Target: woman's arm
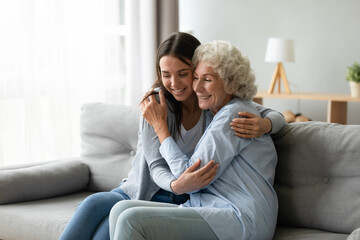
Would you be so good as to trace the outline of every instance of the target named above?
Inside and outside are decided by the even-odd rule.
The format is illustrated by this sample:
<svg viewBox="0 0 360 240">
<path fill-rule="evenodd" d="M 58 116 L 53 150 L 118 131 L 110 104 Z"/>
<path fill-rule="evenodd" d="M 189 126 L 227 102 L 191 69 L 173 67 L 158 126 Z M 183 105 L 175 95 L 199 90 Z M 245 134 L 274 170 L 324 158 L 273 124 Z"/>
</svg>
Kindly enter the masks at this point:
<svg viewBox="0 0 360 240">
<path fill-rule="evenodd" d="M 241 118 L 234 118 L 230 124 L 236 135 L 240 137 L 247 138 L 255 138 L 263 135 L 268 133 L 273 134 L 279 131 L 282 127 L 286 125 L 285 117 L 279 112 L 263 106 L 254 102 L 252 103 L 257 109 L 261 113 L 261 117 L 255 115 L 247 112 L 239 112 L 238 114 Z"/>
<path fill-rule="evenodd" d="M 211 182 L 215 181 L 232 161 L 236 155 L 253 141 L 252 139 L 246 139 L 235 136 L 230 128 L 229 122 L 237 114 L 231 111 L 231 107 L 229 106 L 220 110 L 216 115 L 200 140 L 196 148 L 194 153 L 190 159 L 184 154 L 181 151 L 176 144 L 172 137 L 169 137 L 164 140 L 160 147 L 160 152 L 169 165 L 170 168 L 175 177 L 179 176 L 190 166 L 199 159 L 203 159 L 202 164 L 206 164 L 212 159 L 219 164 L 219 168 L 217 170 L 215 178 Z"/>
<path fill-rule="evenodd" d="M 199 159 L 195 163 L 185 170 L 185 172 L 176 180 L 171 182 L 171 188 L 174 193 L 179 194 L 187 193 L 196 191 L 201 189 L 211 183 L 216 174 L 219 165 L 212 161 L 211 161 L 204 166 L 198 170 L 201 164 L 201 160 Z"/>
<path fill-rule="evenodd" d="M 233 132 L 230 128 L 229 122 L 234 118 L 236 113 L 224 113 L 220 114 L 220 112 L 226 112 L 226 107 L 216 114 L 216 121 L 214 120 L 210 125 L 197 145 L 210 146 L 208 150 L 219 155 L 212 159 L 213 154 L 208 155 L 206 151 L 197 151 L 199 157 L 195 154 L 189 159 L 179 148 L 174 140 L 170 135 L 166 118 L 165 118 L 167 110 L 166 103 L 164 95 L 160 92 L 160 103 L 157 102 L 154 96 L 150 96 L 148 101 L 143 102 L 141 105 L 142 114 L 149 124 L 152 125 L 159 138 L 159 142 L 161 143 L 160 152 L 168 164 L 173 175 L 177 179 L 191 166 L 199 159 L 202 159 L 202 166 L 206 165 L 213 159 L 214 159 L 216 163 L 222 163 L 217 171 L 215 177 L 221 175 L 221 173 L 231 161 L 231 157 L 226 158 L 225 156 L 234 156 L 231 151 L 227 151 L 231 148 L 235 151 L 239 151 L 248 144 L 244 139 L 239 138 L 233 134 Z M 217 142 L 223 146 L 221 151 L 216 151 L 214 146 L 218 146 Z M 240 140 L 245 141 L 241 146 L 230 146 L 237 143 L 238 145 Z M 225 130 L 223 129 L 227 129 L 227 135 L 222 134 Z M 247 108 L 251 111 L 256 112 L 255 109 Z M 228 141 L 231 139 L 237 139 L 235 140 Z M 240 109 L 239 106 L 235 109 Z M 225 153 L 223 149 L 226 149 Z"/>
<path fill-rule="evenodd" d="M 150 171 L 150 175 L 154 182 L 161 188 L 168 191 L 171 191 L 170 183 L 176 179 L 171 172 L 168 165 L 161 155 L 158 150 L 160 146 L 157 136 L 153 128 L 141 117 L 140 119 L 139 134 L 139 140 L 142 144 L 141 145 L 143 153 Z"/>
<path fill-rule="evenodd" d="M 196 162 L 186 171 L 176 179 L 171 172 L 168 165 L 159 152 L 160 143 L 157 135 L 153 127 L 141 117 L 140 133 L 140 137 L 143 144 L 143 152 L 150 170 L 150 174 L 154 182 L 160 187 L 168 191 L 172 191 L 177 194 L 180 194 L 186 192 L 190 192 L 198 190 L 209 184 L 209 183 L 215 176 L 217 167 L 214 162 L 210 162 L 200 169 L 200 161 Z M 147 103 L 141 104 L 142 113 L 146 115 L 146 112 L 151 108 L 158 105 L 150 104 Z M 160 114 L 155 115 L 160 116 L 163 121 L 165 119 L 164 124 L 166 128 L 166 132 L 170 135 L 167 123 L 167 113 Z M 153 95 L 150 101 L 157 101 Z M 163 102 L 165 103 L 165 98 L 163 98 Z M 165 112 L 167 110 L 165 104 Z"/>
</svg>

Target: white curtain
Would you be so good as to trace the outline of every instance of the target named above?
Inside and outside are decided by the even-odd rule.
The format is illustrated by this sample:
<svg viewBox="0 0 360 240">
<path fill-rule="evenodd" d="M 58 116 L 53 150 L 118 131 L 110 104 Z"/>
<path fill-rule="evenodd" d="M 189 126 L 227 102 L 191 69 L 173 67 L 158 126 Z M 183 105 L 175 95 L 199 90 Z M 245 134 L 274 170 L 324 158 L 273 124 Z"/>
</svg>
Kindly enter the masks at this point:
<svg viewBox="0 0 360 240">
<path fill-rule="evenodd" d="M 150 88 L 155 76 L 155 54 L 158 43 L 158 1 L 154 0 L 13 0 L 0 2 L 0 165 L 43 161 L 80 156 L 79 117 L 81 105 L 88 102 L 103 102 L 136 106 L 145 92 Z"/>
<path fill-rule="evenodd" d="M 78 156 L 80 152 L 79 129 L 79 113 L 80 107 L 83 103 L 96 101 L 117 103 L 120 99 L 114 97 L 114 90 L 121 91 L 121 81 L 117 83 L 113 81 L 111 68 L 106 63 L 110 60 L 105 50 L 111 42 L 106 38 L 104 29 L 107 19 L 104 1 L 77 0 L 73 1 L 57 0 L 12 0 L 0 2 L 0 24 L 1 29 L 0 48 L 0 113 L 0 164 L 12 164 L 26 162 L 33 162 Z"/>
<path fill-rule="evenodd" d="M 143 94 L 147 92 L 154 81 L 156 76 L 155 61 L 156 50 L 160 43 L 168 37 L 172 33 L 178 31 L 178 0 L 127 0 L 128 10 L 126 14 L 126 19 L 128 23 L 128 36 L 126 45 L 128 50 L 127 59 L 127 76 L 129 80 L 127 87 L 126 103 L 132 105 L 138 104 Z"/>
<path fill-rule="evenodd" d="M 128 37 L 126 43 L 127 48 L 126 63 L 127 77 L 132 80 L 127 82 L 126 90 L 126 104 L 131 105 L 135 105 L 139 103 L 144 93 L 148 91 L 154 79 L 155 75 L 154 57 L 157 44 L 156 39 L 156 0 L 127 0 L 128 9 L 125 15 L 126 19 L 128 32 Z"/>
</svg>

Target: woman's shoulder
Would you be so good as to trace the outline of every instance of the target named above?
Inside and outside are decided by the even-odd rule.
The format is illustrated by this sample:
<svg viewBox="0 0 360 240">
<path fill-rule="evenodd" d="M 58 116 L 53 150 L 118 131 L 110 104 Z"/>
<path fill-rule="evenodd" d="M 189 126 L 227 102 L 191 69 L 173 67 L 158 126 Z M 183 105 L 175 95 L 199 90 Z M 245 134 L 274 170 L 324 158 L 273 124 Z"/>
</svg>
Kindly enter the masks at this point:
<svg viewBox="0 0 360 240">
<path fill-rule="evenodd" d="M 224 107 L 224 112 L 226 112 L 228 114 L 234 114 L 238 115 L 238 112 L 244 112 L 244 111 L 252 113 L 260 116 L 259 112 L 258 111 L 254 105 L 253 106 L 252 101 L 248 100 L 242 100 L 239 98 L 235 97 L 226 105 Z"/>
</svg>

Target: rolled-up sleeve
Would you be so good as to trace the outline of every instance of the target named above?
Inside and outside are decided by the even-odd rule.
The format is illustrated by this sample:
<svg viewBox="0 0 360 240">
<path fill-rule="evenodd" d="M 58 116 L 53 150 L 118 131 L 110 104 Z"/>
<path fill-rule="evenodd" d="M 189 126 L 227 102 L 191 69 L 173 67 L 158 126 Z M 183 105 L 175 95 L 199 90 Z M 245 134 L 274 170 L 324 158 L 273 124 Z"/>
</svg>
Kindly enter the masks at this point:
<svg viewBox="0 0 360 240">
<path fill-rule="evenodd" d="M 229 123 L 236 113 L 232 113 L 229 108 L 224 107 L 221 111 L 219 111 L 204 133 L 197 146 L 194 153 L 190 159 L 184 154 L 181 151 L 171 136 L 167 138 L 161 143 L 160 152 L 169 165 L 171 171 L 175 177 L 180 176 L 185 170 L 199 159 L 201 159 L 201 166 L 205 165 L 212 160 L 219 164 L 219 167 L 216 175 L 212 182 L 218 178 L 234 158 L 235 155 L 249 144 L 253 139 L 245 139 L 237 137 L 230 128 Z"/>
</svg>

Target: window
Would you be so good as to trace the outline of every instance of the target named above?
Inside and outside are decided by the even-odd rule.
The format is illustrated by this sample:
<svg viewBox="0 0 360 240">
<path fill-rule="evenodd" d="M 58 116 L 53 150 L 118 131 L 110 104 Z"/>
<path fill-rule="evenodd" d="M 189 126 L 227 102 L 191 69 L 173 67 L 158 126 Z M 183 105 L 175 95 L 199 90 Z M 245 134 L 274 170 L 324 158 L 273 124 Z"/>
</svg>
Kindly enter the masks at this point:
<svg viewBox="0 0 360 240">
<path fill-rule="evenodd" d="M 71 157 L 80 155 L 79 116 L 81 105 L 88 102 L 105 102 L 117 104 L 124 103 L 124 92 L 126 79 L 125 48 L 127 34 L 124 15 L 125 11 L 125 0 L 78 0 L 74 1 L 66 0 L 13 0 L 0 2 L 0 67 L 0 165 L 6 165 L 27 162 L 36 162 Z"/>
</svg>

